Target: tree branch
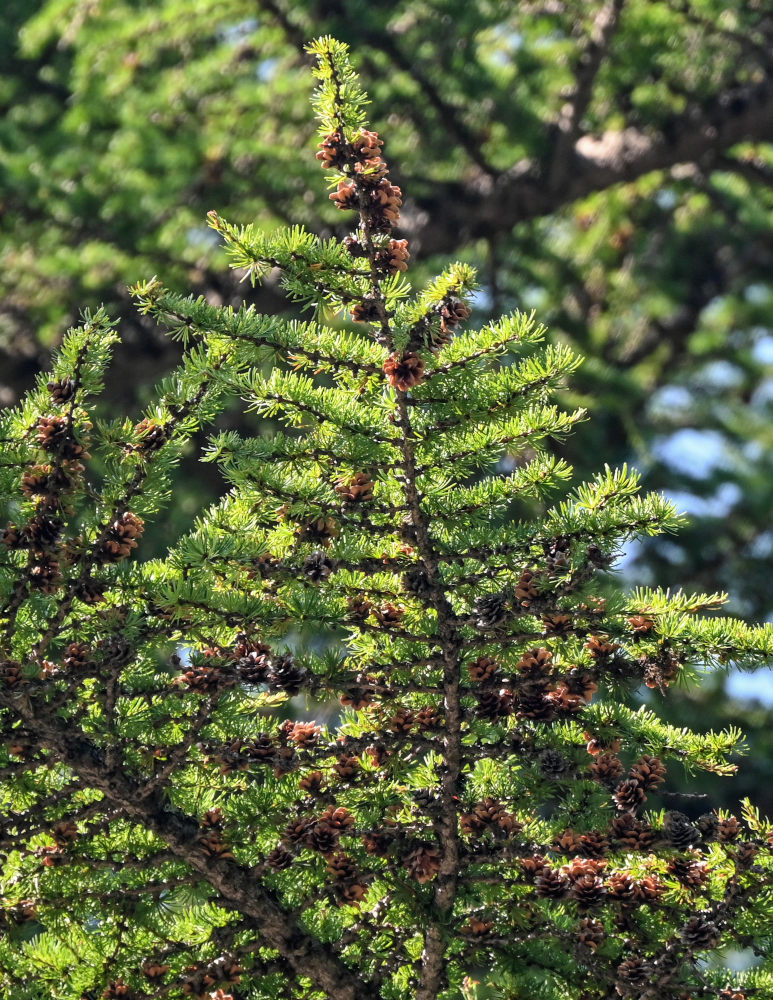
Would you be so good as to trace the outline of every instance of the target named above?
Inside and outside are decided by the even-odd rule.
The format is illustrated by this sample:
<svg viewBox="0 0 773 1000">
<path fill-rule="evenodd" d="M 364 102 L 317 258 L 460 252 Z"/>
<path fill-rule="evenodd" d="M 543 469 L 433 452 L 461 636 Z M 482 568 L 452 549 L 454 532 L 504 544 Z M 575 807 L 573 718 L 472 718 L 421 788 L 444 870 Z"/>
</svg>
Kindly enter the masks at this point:
<svg viewBox="0 0 773 1000">
<path fill-rule="evenodd" d="M 571 162 L 571 151 L 580 135 L 582 119 L 591 101 L 595 81 L 605 58 L 618 25 L 625 0 L 607 0 L 594 19 L 586 46 L 580 55 L 575 76 L 575 85 L 567 103 L 562 108 L 556 126 L 556 133 L 547 174 L 553 188 L 566 177 L 566 171 Z"/>
<path fill-rule="evenodd" d="M 726 90 L 712 102 L 673 117 L 658 134 L 649 134 L 636 128 L 606 132 L 599 137 L 581 136 L 567 155 L 566 182 L 550 184 L 547 179 L 545 165 L 526 159 L 495 180 L 483 176 L 470 183 L 434 184 L 432 197 L 402 211 L 403 228 L 411 233 L 412 245 L 424 255 L 450 253 L 459 247 L 460 243 L 507 231 L 522 221 L 552 214 L 565 205 L 623 182 L 630 182 L 656 170 L 664 170 L 681 163 L 693 163 L 724 152 L 741 141 L 770 141 L 773 137 L 773 80 L 766 78 L 758 84 Z"/>
</svg>

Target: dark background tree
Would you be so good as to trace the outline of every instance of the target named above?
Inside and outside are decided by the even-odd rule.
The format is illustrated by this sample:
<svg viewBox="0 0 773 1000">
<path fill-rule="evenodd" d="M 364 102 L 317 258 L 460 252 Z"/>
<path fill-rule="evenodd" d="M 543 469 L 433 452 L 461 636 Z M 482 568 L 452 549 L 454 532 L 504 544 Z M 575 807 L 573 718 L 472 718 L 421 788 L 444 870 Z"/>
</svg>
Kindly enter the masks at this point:
<svg viewBox="0 0 773 1000">
<path fill-rule="evenodd" d="M 595 417 L 567 444 L 567 455 L 583 477 L 599 463 L 631 460 L 644 471 L 646 488 L 664 488 L 691 512 L 691 525 L 676 538 L 637 550 L 638 571 L 659 584 L 731 591 L 734 610 L 758 619 L 769 617 L 773 448 L 770 433 L 773 338 L 770 333 L 773 182 L 773 20 L 765 2 L 705 0 L 499 3 L 454 0 L 398 3 L 221 0 L 192 6 L 179 0 L 95 3 L 90 0 L 8 1 L 1 15 L 0 54 L 6 72 L 0 95 L 0 175 L 2 206 L 0 264 L 0 395 L 16 399 L 82 306 L 103 303 L 120 318 L 123 345 L 111 398 L 145 398 L 149 381 L 172 365 L 171 347 L 128 307 L 127 283 L 158 272 L 172 288 L 193 288 L 215 304 L 252 297 L 264 312 L 289 308 L 271 282 L 257 292 L 224 275 L 221 257 L 203 221 L 208 208 L 270 229 L 302 216 L 319 233 L 340 232 L 341 221 L 314 182 L 303 41 L 325 30 L 350 43 L 372 98 L 371 121 L 388 129 L 395 180 L 410 192 L 398 234 L 409 239 L 417 282 L 453 252 L 481 268 L 480 315 L 536 306 L 554 335 L 590 357 L 574 381 L 572 402 L 587 406 Z"/>
</svg>

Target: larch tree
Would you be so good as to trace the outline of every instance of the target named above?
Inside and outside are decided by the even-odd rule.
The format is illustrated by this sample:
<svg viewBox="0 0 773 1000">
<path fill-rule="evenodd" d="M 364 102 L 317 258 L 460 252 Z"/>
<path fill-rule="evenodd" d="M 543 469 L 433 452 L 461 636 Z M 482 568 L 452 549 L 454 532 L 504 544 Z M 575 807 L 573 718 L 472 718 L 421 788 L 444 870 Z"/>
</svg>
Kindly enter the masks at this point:
<svg viewBox="0 0 773 1000">
<path fill-rule="evenodd" d="M 344 45 L 326 36 L 309 46 L 318 63 L 319 160 L 331 181 L 331 202 L 355 223 L 344 239 L 324 239 L 297 225 L 268 235 L 209 214 L 238 271 L 256 282 L 277 274 L 290 299 L 315 311 L 304 323 L 182 296 L 153 279 L 135 286 L 136 305 L 183 345 L 183 358 L 139 420 L 106 418 L 96 404 L 116 333 L 105 312 L 91 313 L 67 336 L 53 368 L 18 408 L 2 412 L 0 591 L 0 768 L 2 775 L 0 984 L 7 1000 L 198 998 L 205 1000 L 436 1000 L 773 997 L 769 951 L 773 836 L 749 802 L 736 815 L 710 807 L 695 817 L 668 806 L 669 774 L 682 769 L 730 775 L 739 731 L 700 734 L 666 724 L 641 703 L 640 690 L 694 684 L 714 665 L 761 665 L 773 655 L 773 629 L 716 615 L 725 598 L 641 587 L 623 596 L 608 571 L 627 541 L 679 528 L 675 506 L 658 494 L 640 494 L 636 473 L 607 467 L 576 489 L 555 447 L 585 415 L 556 406 L 553 396 L 579 365 L 569 348 L 547 344 L 534 316 L 514 312 L 475 329 L 470 321 L 476 274 L 468 264 L 454 263 L 417 293 L 407 283 L 410 245 L 394 235 L 402 204 Z M 162 558 L 141 558 L 144 529 L 170 501 L 174 467 L 192 440 L 235 397 L 283 425 L 277 433 L 215 432 L 205 451 L 232 486 Z M 758 964 L 742 975 L 724 967 L 721 948 L 753 949 Z"/>
</svg>

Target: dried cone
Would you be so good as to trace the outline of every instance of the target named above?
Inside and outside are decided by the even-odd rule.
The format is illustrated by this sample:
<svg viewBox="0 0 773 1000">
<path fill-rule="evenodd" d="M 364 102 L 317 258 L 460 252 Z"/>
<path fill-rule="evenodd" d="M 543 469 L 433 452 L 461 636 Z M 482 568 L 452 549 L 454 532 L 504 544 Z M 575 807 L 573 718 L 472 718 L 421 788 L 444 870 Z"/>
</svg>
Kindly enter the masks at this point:
<svg viewBox="0 0 773 1000">
<path fill-rule="evenodd" d="M 340 479 L 335 486 L 335 491 L 347 505 L 371 501 L 374 494 L 374 484 L 372 479 L 367 473 L 359 472 L 351 479 Z"/>
<path fill-rule="evenodd" d="M 159 962 L 155 960 L 148 960 L 143 964 L 142 969 L 143 974 L 152 982 L 158 982 L 170 970 L 170 966 Z"/>
<path fill-rule="evenodd" d="M 389 384 L 400 391 L 408 391 L 423 382 L 425 363 L 416 353 L 408 352 L 402 358 L 398 353 L 394 353 L 384 362 L 383 369 L 387 377 Z"/>
<path fill-rule="evenodd" d="M 441 854 L 437 848 L 427 845 L 422 845 L 409 854 L 403 861 L 410 877 L 423 884 L 433 879 L 439 870 Z"/>
<path fill-rule="evenodd" d="M 664 780 L 666 772 L 665 767 L 659 758 L 647 755 L 643 755 L 631 769 L 629 776 L 632 780 L 637 781 L 645 791 L 650 791 L 656 789 Z"/>
<path fill-rule="evenodd" d="M 614 795 L 614 799 L 619 810 L 633 812 L 646 801 L 646 796 L 644 791 L 640 784 L 635 780 L 627 779 L 619 784 Z"/>
<path fill-rule="evenodd" d="M 680 936 L 683 943 L 693 951 L 711 949 L 716 947 L 721 937 L 721 931 L 708 915 L 698 914 L 689 919 L 682 928 Z"/>
<path fill-rule="evenodd" d="M 603 941 L 605 937 L 605 932 L 603 924 L 599 921 L 591 918 L 583 918 L 580 922 L 578 930 L 578 939 L 580 943 L 595 953 L 598 947 Z"/>
<path fill-rule="evenodd" d="M 272 850 L 266 858 L 266 861 L 268 865 L 278 871 L 285 870 L 291 866 L 294 860 L 293 855 L 280 844 Z"/>
<path fill-rule="evenodd" d="M 321 161 L 321 165 L 324 169 L 343 166 L 345 162 L 344 145 L 343 137 L 340 132 L 336 131 L 327 135 L 319 145 L 318 147 L 320 151 L 316 154 L 316 158 Z"/>
<path fill-rule="evenodd" d="M 117 562 L 128 557 L 136 546 L 144 531 L 144 521 L 136 515 L 130 512 L 125 512 L 115 520 L 105 534 L 96 557 L 103 563 Z"/>
<path fill-rule="evenodd" d="M 66 462 L 90 457 L 82 445 L 77 442 L 73 434 L 73 428 L 71 423 L 66 417 L 56 416 L 41 416 L 36 425 L 37 432 L 36 436 L 38 444 L 45 450 L 57 455 Z"/>
<path fill-rule="evenodd" d="M 544 898 L 561 898 L 565 896 L 569 889 L 569 884 L 566 878 L 558 871 L 545 867 L 535 879 L 535 886 L 537 895 Z"/>
<path fill-rule="evenodd" d="M 47 387 L 53 403 L 57 405 L 64 405 L 74 398 L 76 391 L 76 386 L 74 380 L 66 376 L 65 378 L 54 381 L 48 381 Z"/>
<path fill-rule="evenodd" d="M 299 780 L 298 786 L 300 790 L 310 795 L 315 796 L 321 793 L 323 786 L 323 775 L 321 771 L 315 771 L 306 775 Z"/>
<path fill-rule="evenodd" d="M 495 676 L 499 665 L 497 660 L 489 656 L 482 656 L 472 663 L 468 664 L 467 670 L 471 680 L 480 683 L 490 680 Z"/>
<path fill-rule="evenodd" d="M 693 888 L 699 888 L 705 883 L 708 877 L 708 870 L 706 862 L 692 854 L 685 856 L 678 856 L 671 859 L 667 867 L 668 873 L 685 886 Z"/>
<path fill-rule="evenodd" d="M 610 897 L 617 900 L 624 901 L 634 900 L 637 894 L 635 881 L 629 872 L 625 871 L 619 871 L 610 875 L 607 884 L 607 890 Z"/>
<path fill-rule="evenodd" d="M 136 450 L 142 453 L 148 454 L 160 450 L 169 439 L 169 434 L 163 425 L 146 417 L 134 427 L 135 436 L 138 440 Z"/>
<path fill-rule="evenodd" d="M 393 275 L 407 270 L 410 257 L 407 240 L 403 239 L 399 240 L 392 239 L 389 243 L 388 250 L 388 260 L 387 262 L 389 274 Z"/>
<path fill-rule="evenodd" d="M 482 596 L 475 600 L 473 613 L 476 619 L 475 624 L 478 629 L 496 629 L 506 621 L 508 612 L 507 599 L 505 595 L 500 593 Z"/>
</svg>

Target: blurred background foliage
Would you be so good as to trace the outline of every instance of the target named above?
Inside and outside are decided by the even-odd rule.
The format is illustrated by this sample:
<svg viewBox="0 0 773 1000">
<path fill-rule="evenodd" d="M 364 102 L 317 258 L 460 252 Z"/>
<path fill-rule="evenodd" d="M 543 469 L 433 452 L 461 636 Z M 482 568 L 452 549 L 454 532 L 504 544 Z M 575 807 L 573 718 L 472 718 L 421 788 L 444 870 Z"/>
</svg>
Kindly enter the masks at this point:
<svg viewBox="0 0 773 1000">
<path fill-rule="evenodd" d="M 492 0 L 71 0 L 4 0 L 0 22 L 0 404 L 17 399 L 82 308 L 103 303 L 120 321 L 122 343 L 106 397 L 115 409 L 138 411 L 156 377 L 174 364 L 175 348 L 131 308 L 126 285 L 156 273 L 174 289 L 202 294 L 215 303 L 251 301 L 265 312 L 291 311 L 273 282 L 253 291 L 230 272 L 204 217 L 213 208 L 232 222 L 301 223 L 322 235 L 345 234 L 348 222 L 329 203 L 317 163 L 304 42 L 324 32 L 348 42 L 372 100 L 370 122 L 385 136 L 392 175 L 406 195 L 400 235 L 410 239 L 416 285 L 452 256 L 474 263 L 482 276 L 475 320 L 513 308 L 535 309 L 556 338 L 588 357 L 567 393 L 567 403 L 586 405 L 592 418 L 561 449 L 582 476 L 627 460 L 643 471 L 646 488 L 665 490 L 691 515 L 679 537 L 653 540 L 631 551 L 622 564 L 623 580 L 731 593 L 731 611 L 761 621 L 773 613 L 773 329 L 773 21 L 766 0 L 537 0 L 508 4 Z M 752 754 L 742 764 L 742 789 L 773 815 L 773 722 L 769 680 L 757 674 L 742 700 L 728 700 L 721 679 L 657 707 L 697 729 L 737 722 L 748 732 Z M 156 528 L 154 543 L 160 550 L 218 484 L 192 462 L 181 474 L 170 516 Z"/>
</svg>

